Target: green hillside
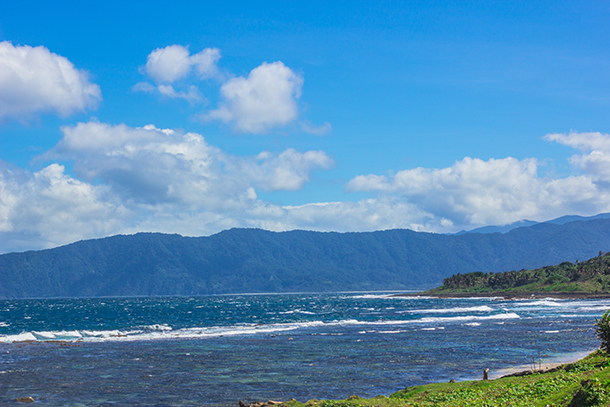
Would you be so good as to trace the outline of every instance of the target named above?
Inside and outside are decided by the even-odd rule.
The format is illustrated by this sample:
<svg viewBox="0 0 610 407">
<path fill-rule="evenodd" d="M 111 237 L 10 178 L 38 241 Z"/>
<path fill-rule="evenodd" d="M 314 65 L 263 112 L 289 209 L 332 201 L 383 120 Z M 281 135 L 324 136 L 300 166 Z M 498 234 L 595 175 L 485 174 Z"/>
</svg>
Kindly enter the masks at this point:
<svg viewBox="0 0 610 407">
<path fill-rule="evenodd" d="M 448 294 L 457 293 L 462 294 L 466 293 L 477 294 L 487 293 L 498 294 L 504 293 L 519 294 L 539 293 L 602 294 L 610 294 L 610 253 L 599 252 L 598 256 L 583 262 L 566 262 L 553 266 L 546 266 L 538 269 L 492 273 L 474 272 L 454 275 L 444 279 L 442 286 L 426 292 L 426 294 Z"/>
<path fill-rule="evenodd" d="M 207 237 L 188 237 L 155 233 L 143 233 L 83 241 L 52 249 L 0 255 L 0 298 L 195 295 L 238 293 L 316 292 L 426 289 L 438 286 L 447 276 L 479 270 L 497 272 L 514 269 L 532 268 L 595 256 L 599 250 L 610 250 L 610 219 L 596 219 L 562 224 L 541 224 L 515 229 L 507 233 L 447 235 L 400 230 L 393 230 L 363 233 L 330 233 L 295 231 L 277 233 L 255 229 L 232 229 Z"/>
</svg>

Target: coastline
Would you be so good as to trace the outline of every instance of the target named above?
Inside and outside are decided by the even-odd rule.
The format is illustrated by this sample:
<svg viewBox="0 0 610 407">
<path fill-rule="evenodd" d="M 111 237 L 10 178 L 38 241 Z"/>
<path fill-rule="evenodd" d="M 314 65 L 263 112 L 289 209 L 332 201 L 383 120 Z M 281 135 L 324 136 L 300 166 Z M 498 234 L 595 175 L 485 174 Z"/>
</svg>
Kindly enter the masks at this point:
<svg viewBox="0 0 610 407">
<path fill-rule="evenodd" d="M 541 373 L 551 371 L 564 365 L 577 362 L 585 358 L 599 349 L 591 349 L 593 350 L 569 353 L 561 355 L 545 360 L 543 359 L 541 363 L 536 362 L 537 368 L 532 368 L 533 365 L 521 365 L 495 370 L 490 370 L 489 379 L 493 380 L 511 376 L 520 376 L 538 372 Z"/>
<path fill-rule="evenodd" d="M 590 356 L 600 349 L 592 349 L 594 350 L 570 353 L 557 356 L 541 363 L 539 368 L 533 370 L 531 366 L 522 365 L 498 370 L 494 372 L 490 371 L 488 384 L 493 387 L 496 380 L 507 378 L 512 378 L 523 381 L 525 387 L 532 380 L 522 377 L 534 374 L 551 374 L 565 368 L 568 365 L 580 361 Z M 453 386 L 463 386 L 464 384 L 468 386 L 475 386 L 486 381 L 478 379 L 472 379 L 463 381 L 444 383 L 431 383 L 410 388 L 408 387 L 402 390 L 408 392 L 418 388 L 424 388 L 429 389 L 434 394 L 448 394 L 448 390 Z M 287 406 L 293 407 L 308 406 L 325 406 L 325 400 L 311 400 L 306 403 L 301 403 L 293 398 L 287 401 L 280 402 L 276 401 L 271 401 L 263 402 L 257 401 L 250 403 L 239 402 L 239 407 L 264 407 Z M 357 400 L 363 406 L 378 405 L 366 403 L 380 399 L 391 400 L 391 396 L 379 396 L 368 399 L 358 397 L 354 395 L 349 397 L 345 401 L 352 401 Z M 569 397 L 573 400 L 578 398 L 579 392 L 573 392 L 574 394 Z M 338 400 L 330 400 L 335 403 L 330 405 L 344 405 Z M 513 379 L 511 389 L 512 390 L 519 385 Z M 499 381 L 499 386 L 502 386 L 503 381 Z M 587 384 L 581 381 L 582 386 Z M 390 402 L 390 406 L 395 405 Z"/>
<path fill-rule="evenodd" d="M 610 293 L 593 293 L 571 292 L 536 292 L 516 293 L 498 292 L 476 293 L 437 293 L 419 292 L 417 293 L 404 293 L 392 295 L 394 297 L 419 297 L 442 298 L 500 298 L 509 300 L 516 299 L 536 299 L 545 298 L 568 299 L 610 299 Z"/>
</svg>

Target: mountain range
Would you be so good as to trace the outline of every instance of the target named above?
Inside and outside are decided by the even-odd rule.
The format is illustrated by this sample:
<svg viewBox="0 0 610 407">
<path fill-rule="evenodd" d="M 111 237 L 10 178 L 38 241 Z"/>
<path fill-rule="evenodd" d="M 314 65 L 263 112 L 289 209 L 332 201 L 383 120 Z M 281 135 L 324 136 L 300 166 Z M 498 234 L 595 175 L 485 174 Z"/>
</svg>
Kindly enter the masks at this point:
<svg viewBox="0 0 610 407">
<path fill-rule="evenodd" d="M 593 257 L 600 251 L 610 251 L 610 219 L 600 218 L 561 224 L 543 223 L 517 228 L 505 233 L 468 233 L 457 235 L 434 234 L 401 229 L 374 232 L 346 233 L 301 231 L 273 232 L 256 229 L 230 229 L 205 238 L 155 233 L 142 233 L 82 241 L 51 249 L 0 255 L 0 298 L 195 295 L 242 293 L 312 292 L 426 289 L 440 284 L 443 279 L 457 273 L 527 269 Z"/>
<path fill-rule="evenodd" d="M 519 227 L 526 227 L 541 223 L 549 223 L 561 225 L 567 223 L 575 221 L 584 221 L 596 219 L 610 219 L 610 213 L 602 213 L 597 215 L 586 217 L 575 215 L 568 215 L 543 222 L 538 222 L 524 219 L 519 221 L 504 225 L 497 226 L 493 225 L 476 228 L 469 231 L 462 231 L 455 234 L 476 233 L 506 233 Z"/>
</svg>

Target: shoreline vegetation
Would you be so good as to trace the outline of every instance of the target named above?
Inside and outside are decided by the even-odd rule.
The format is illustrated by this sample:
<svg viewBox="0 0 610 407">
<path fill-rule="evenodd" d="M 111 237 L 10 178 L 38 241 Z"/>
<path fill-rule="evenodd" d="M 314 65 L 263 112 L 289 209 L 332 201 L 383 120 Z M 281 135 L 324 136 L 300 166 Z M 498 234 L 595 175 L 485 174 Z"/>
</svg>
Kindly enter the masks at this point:
<svg viewBox="0 0 610 407">
<path fill-rule="evenodd" d="M 491 373 L 488 380 L 488 371 L 481 372 L 483 380 L 428 384 L 409 387 L 386 396 L 382 396 L 366 399 L 354 395 L 344 400 L 311 400 L 303 403 L 293 400 L 281 403 L 270 401 L 266 403 L 257 402 L 249 404 L 240 402 L 240 407 L 266 407 L 280 404 L 286 407 L 350 407 L 373 406 L 383 407 L 414 406 L 479 406 L 483 407 L 508 406 L 556 406 L 579 407 L 609 405 L 610 399 L 610 355 L 600 349 L 590 352 L 570 354 L 559 360 L 543 362 L 535 360 L 529 368 L 525 366 L 504 369 Z M 443 286 L 423 292 L 397 294 L 393 296 L 451 298 L 495 297 L 506 299 L 554 298 L 561 299 L 595 299 L 610 298 L 610 253 L 600 252 L 598 256 L 583 262 L 564 262 L 555 266 L 546 266 L 539 269 L 490 273 L 477 272 L 454 275 L 443 280 Z M 602 319 L 607 323 L 607 312 Z"/>
<path fill-rule="evenodd" d="M 396 294 L 396 296 L 426 296 L 440 298 L 498 297 L 506 299 L 520 299 L 553 297 L 559 299 L 593 299 L 610 298 L 610 253 L 604 253 L 600 251 L 598 256 L 582 262 L 564 262 L 558 265 L 544 267 L 531 270 L 509 271 L 497 273 L 490 272 L 486 273 L 480 271 L 462 274 L 458 273 L 444 279 L 442 286 L 424 292 Z"/>
</svg>

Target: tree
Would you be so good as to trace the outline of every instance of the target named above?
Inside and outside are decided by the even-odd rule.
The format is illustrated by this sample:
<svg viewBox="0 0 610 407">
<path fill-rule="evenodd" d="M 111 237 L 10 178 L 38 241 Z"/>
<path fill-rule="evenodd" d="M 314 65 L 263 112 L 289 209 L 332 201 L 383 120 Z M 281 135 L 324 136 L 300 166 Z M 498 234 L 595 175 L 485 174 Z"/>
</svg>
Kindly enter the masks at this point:
<svg viewBox="0 0 610 407">
<path fill-rule="evenodd" d="M 596 336 L 601 340 L 600 349 L 608 354 L 610 350 L 610 310 L 607 310 L 598 321 L 597 317 L 596 319 L 595 328 Z"/>
</svg>

